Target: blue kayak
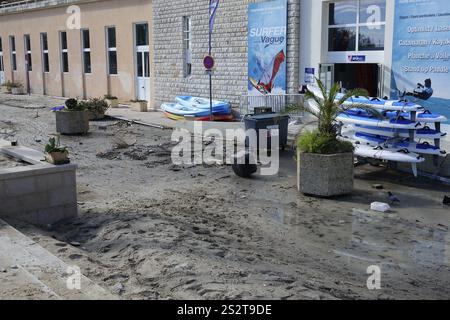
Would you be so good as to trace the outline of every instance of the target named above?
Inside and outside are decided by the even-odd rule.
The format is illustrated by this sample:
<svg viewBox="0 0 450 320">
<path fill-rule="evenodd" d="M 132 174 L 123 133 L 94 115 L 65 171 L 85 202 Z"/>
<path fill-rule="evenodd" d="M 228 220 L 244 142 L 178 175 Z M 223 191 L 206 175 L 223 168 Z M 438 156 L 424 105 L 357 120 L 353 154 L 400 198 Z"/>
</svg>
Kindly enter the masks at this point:
<svg viewBox="0 0 450 320">
<path fill-rule="evenodd" d="M 431 112 L 427 110 L 417 114 L 417 121 L 425 123 L 440 123 L 445 122 L 448 120 L 445 116 L 438 114 L 431 113 Z M 407 120 L 411 120 L 411 113 L 401 113 L 398 116 L 398 112 L 392 111 L 385 111 L 381 112 L 381 116 L 390 119 L 402 118 Z M 356 108 L 354 109 L 349 109 L 343 113 L 354 116 L 366 117 L 370 118 L 374 116 L 366 110 Z"/>
<path fill-rule="evenodd" d="M 424 109 L 423 107 L 417 104 L 405 101 L 393 100 L 388 100 L 377 98 L 369 97 L 353 97 L 344 102 L 344 106 L 350 106 L 356 104 L 365 105 L 376 109 L 388 111 L 395 111 L 408 112 L 419 111 Z M 317 97 L 321 98 L 323 95 L 320 89 L 316 86 L 312 85 L 307 85 L 308 91 L 309 91 L 316 95 Z M 344 97 L 344 94 L 339 93 L 336 97 L 336 102 L 340 100 Z"/>
<path fill-rule="evenodd" d="M 355 124 L 355 131 L 365 133 L 384 136 L 389 137 L 396 137 L 396 136 L 404 138 L 410 138 L 410 130 L 399 130 L 388 128 L 382 128 L 373 126 L 361 125 Z M 415 131 L 415 137 L 419 139 L 440 139 L 446 136 L 446 134 L 436 130 L 426 127 Z"/>
<path fill-rule="evenodd" d="M 192 107 L 184 106 L 180 104 L 176 103 L 165 103 L 161 105 L 161 109 L 166 112 L 176 115 L 185 116 L 202 117 L 210 115 L 210 110 L 201 109 Z M 212 111 L 214 115 L 227 115 L 232 111 L 228 109 L 230 108 L 225 108 L 221 107 L 222 108 L 216 108 Z"/>
<path fill-rule="evenodd" d="M 361 142 L 366 143 L 370 145 L 383 145 L 385 144 L 392 148 L 406 149 L 411 152 L 422 154 L 436 155 L 440 155 L 442 156 L 446 155 L 446 151 L 442 150 L 438 147 L 432 145 L 426 142 L 424 143 L 412 143 L 406 140 L 401 141 L 397 141 L 394 139 L 389 137 L 358 132 L 355 135 L 355 139 Z"/>
<path fill-rule="evenodd" d="M 402 111 L 407 112 L 423 110 L 423 107 L 417 104 L 409 102 L 396 100 L 388 100 L 376 98 L 358 97 L 353 97 L 349 99 L 343 104 L 347 105 L 358 104 L 366 105 L 377 109 L 384 110 Z M 344 97 L 344 94 L 338 94 L 335 99 L 338 101 Z"/>
<path fill-rule="evenodd" d="M 211 100 L 202 98 L 190 96 L 177 96 L 175 99 L 177 103 L 178 103 L 184 106 L 197 108 L 200 109 L 210 109 L 210 101 Z M 222 108 L 230 109 L 231 112 L 231 107 L 230 103 L 226 102 L 213 100 L 213 109 Z"/>
<path fill-rule="evenodd" d="M 423 127 L 420 123 L 414 122 L 403 118 L 399 119 L 380 119 L 376 117 L 372 116 L 353 115 L 348 113 L 341 113 L 336 119 L 336 120 L 346 124 L 351 124 L 371 126 L 381 128 L 402 129 L 411 130 L 415 130 L 419 129 Z"/>
</svg>

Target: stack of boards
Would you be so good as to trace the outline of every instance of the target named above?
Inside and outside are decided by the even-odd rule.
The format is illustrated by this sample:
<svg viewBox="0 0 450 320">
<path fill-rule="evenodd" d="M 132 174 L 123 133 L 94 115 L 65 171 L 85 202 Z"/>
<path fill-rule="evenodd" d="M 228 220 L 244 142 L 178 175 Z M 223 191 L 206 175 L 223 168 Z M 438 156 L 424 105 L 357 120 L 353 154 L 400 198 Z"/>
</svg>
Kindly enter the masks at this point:
<svg viewBox="0 0 450 320">
<path fill-rule="evenodd" d="M 211 117 L 210 106 L 210 100 L 207 99 L 189 96 L 177 96 L 174 103 L 166 103 L 162 104 L 161 108 L 167 118 L 178 121 L 182 120 L 201 121 L 210 121 Z M 213 115 L 214 121 L 230 121 L 234 120 L 231 109 L 231 105 L 229 103 L 220 101 L 213 101 Z"/>
<path fill-rule="evenodd" d="M 395 100 L 387 100 L 375 98 L 359 97 L 353 97 L 343 103 L 343 111 L 336 119 L 348 129 L 349 134 L 341 138 L 351 142 L 355 145 L 355 155 L 359 157 L 398 162 L 417 164 L 425 161 L 422 155 L 446 156 L 446 152 L 440 148 L 440 140 L 447 135 L 441 131 L 441 123 L 447 121 L 447 117 L 437 114 L 433 114 L 419 105 L 413 103 Z M 309 91 L 322 98 L 321 90 L 314 86 L 308 86 Z M 376 116 L 361 106 L 371 107 L 380 113 Z M 343 94 L 339 94 L 336 98 L 336 102 L 343 98 Z M 310 102 L 310 108 L 316 108 L 314 102 Z"/>
</svg>

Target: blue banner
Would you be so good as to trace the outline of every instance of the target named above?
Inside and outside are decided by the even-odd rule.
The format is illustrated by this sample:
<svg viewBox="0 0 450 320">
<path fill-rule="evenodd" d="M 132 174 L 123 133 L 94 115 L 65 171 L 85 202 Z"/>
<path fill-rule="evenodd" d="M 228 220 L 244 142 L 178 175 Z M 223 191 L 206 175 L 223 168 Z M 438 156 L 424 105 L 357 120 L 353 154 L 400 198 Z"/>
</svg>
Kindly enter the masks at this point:
<svg viewBox="0 0 450 320">
<path fill-rule="evenodd" d="M 209 9 L 209 51 L 211 55 L 212 45 L 212 34 L 214 29 L 214 25 L 216 16 L 217 10 L 219 6 L 219 0 L 210 0 Z"/>
<path fill-rule="evenodd" d="M 450 0 L 395 0 L 395 17 L 392 72 L 392 98 L 404 98 L 410 101 L 414 101 L 435 113 L 443 114 L 450 119 L 450 65 L 449 61 L 450 55 Z"/>
<path fill-rule="evenodd" d="M 248 89 L 249 95 L 286 94 L 286 65 L 287 31 L 287 0 L 277 0 L 268 2 L 250 4 L 248 12 L 249 29 L 248 32 Z"/>
</svg>

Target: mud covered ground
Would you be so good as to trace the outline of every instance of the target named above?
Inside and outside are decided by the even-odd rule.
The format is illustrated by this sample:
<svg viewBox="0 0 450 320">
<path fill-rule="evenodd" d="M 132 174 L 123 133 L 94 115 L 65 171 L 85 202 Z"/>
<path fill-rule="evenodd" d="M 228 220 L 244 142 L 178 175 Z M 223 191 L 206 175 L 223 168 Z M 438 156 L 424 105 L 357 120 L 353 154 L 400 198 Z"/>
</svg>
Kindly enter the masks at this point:
<svg viewBox="0 0 450 320">
<path fill-rule="evenodd" d="M 439 299 L 450 298 L 450 209 L 442 205 L 443 196 L 450 193 L 450 188 L 429 180 L 419 179 L 382 168 L 358 167 L 355 193 L 351 196 L 329 200 L 305 197 L 296 192 L 295 161 L 290 153 L 283 154 L 282 168 L 277 176 L 244 180 L 235 176 L 228 166 L 175 166 L 170 162 L 171 132 L 110 120 L 91 123 L 91 133 L 83 137 L 62 137 L 62 143 L 68 146 L 74 163 L 78 164 L 78 190 L 80 214 L 78 218 L 43 230 L 12 221 L 13 225 L 67 263 L 80 266 L 85 276 L 124 299 Z M 15 98 L 0 94 L 0 136 L 40 150 L 55 129 L 54 116 L 45 107 L 59 105 L 61 101 L 40 97 Z M 372 201 L 387 201 L 386 193 L 390 189 L 402 200 L 391 213 L 381 214 L 368 211 Z M 382 290 L 369 291 L 367 287 L 367 268 L 374 265 L 382 269 Z M 372 189 L 373 184 L 383 184 L 384 190 Z"/>
</svg>

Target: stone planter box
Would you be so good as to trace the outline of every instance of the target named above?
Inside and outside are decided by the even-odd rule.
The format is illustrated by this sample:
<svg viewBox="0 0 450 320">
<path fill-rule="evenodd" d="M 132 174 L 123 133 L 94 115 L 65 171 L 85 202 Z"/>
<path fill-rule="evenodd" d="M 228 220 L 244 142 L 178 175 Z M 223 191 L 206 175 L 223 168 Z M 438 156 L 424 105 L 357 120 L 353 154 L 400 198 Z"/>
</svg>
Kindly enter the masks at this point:
<svg viewBox="0 0 450 320">
<path fill-rule="evenodd" d="M 58 133 L 65 135 L 74 135 L 85 134 L 89 132 L 89 116 L 88 112 L 84 111 L 60 111 L 55 113 L 56 117 L 56 129 Z"/>
<path fill-rule="evenodd" d="M 119 100 L 117 99 L 105 99 L 107 103 L 110 108 L 118 108 L 119 106 Z"/>
<path fill-rule="evenodd" d="M 22 87 L 15 87 L 11 88 L 11 93 L 14 95 L 24 95 L 25 93 L 24 88 Z"/>
<path fill-rule="evenodd" d="M 45 158 L 43 153 L 24 147 L 9 147 L 0 147 L 0 152 L 29 163 L 31 165 L 10 168 L 0 169 L 0 218 L 20 220 L 42 227 L 46 227 L 66 219 L 73 218 L 78 215 L 77 201 L 76 172 L 77 166 L 69 164 L 67 165 L 56 166 L 40 161 Z"/>
<path fill-rule="evenodd" d="M 311 154 L 297 152 L 298 174 L 298 188 L 300 192 L 306 195 L 325 197 L 329 197 L 349 194 L 353 191 L 354 183 L 354 157 L 353 153 L 349 153 L 329 155 Z"/>
<path fill-rule="evenodd" d="M 148 102 L 144 101 L 145 102 L 131 102 L 131 108 L 133 111 L 140 112 L 147 112 L 148 110 Z"/>
<path fill-rule="evenodd" d="M 68 164 L 71 162 L 70 161 L 68 157 L 68 152 L 63 153 L 61 152 L 51 152 L 53 153 L 46 154 L 45 157 L 47 162 L 54 165 L 59 165 Z"/>
</svg>

